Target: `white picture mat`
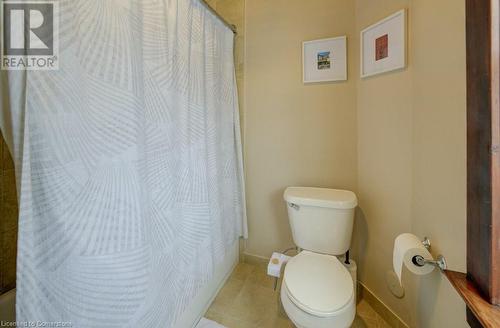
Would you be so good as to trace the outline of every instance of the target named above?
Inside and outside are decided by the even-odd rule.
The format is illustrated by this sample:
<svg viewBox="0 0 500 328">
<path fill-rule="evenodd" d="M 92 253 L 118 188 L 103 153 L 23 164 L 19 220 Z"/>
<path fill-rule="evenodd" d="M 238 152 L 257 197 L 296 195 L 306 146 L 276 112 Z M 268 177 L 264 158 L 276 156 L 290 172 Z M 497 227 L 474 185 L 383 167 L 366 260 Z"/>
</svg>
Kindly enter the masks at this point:
<svg viewBox="0 0 500 328">
<path fill-rule="evenodd" d="M 368 27 L 361 32 L 361 77 L 366 77 L 403 68 L 406 66 L 406 10 L 404 9 Z M 388 35 L 388 57 L 377 61 L 375 59 L 375 40 L 386 34 Z"/>
<path fill-rule="evenodd" d="M 303 42 L 303 82 L 308 83 L 338 81 L 347 80 L 347 36 L 342 36 L 340 37 Z M 331 68 L 322 70 L 318 69 L 318 59 L 317 57 L 319 52 L 330 52 L 330 62 Z"/>
</svg>

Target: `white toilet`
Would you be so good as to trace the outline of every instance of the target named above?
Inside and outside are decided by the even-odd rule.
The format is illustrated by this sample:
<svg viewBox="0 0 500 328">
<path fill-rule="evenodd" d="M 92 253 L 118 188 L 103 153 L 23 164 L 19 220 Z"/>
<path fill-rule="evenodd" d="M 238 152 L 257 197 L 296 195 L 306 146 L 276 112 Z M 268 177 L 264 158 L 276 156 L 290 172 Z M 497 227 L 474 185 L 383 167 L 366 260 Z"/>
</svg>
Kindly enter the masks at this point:
<svg viewBox="0 0 500 328">
<path fill-rule="evenodd" d="M 355 194 L 349 191 L 317 188 L 297 187 L 292 187 L 285 190 L 284 198 L 288 206 L 288 212 L 293 238 L 296 245 L 302 251 L 288 262 L 285 269 L 281 290 L 281 300 L 284 310 L 295 325 L 299 328 L 343 328 L 350 327 L 354 319 L 356 311 L 355 278 L 346 267 L 336 256 L 344 255 L 350 247 L 357 198 Z"/>
</svg>

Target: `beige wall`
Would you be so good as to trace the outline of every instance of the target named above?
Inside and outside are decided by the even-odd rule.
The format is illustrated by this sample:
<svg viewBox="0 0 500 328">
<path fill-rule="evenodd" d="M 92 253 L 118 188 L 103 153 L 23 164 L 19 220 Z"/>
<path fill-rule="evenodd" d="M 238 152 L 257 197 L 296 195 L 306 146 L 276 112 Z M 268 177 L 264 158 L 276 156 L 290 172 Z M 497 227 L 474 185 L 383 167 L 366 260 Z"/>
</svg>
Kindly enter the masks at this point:
<svg viewBox="0 0 500 328">
<path fill-rule="evenodd" d="M 360 207 L 356 220 L 353 251 L 359 265 L 359 280 L 393 311 L 412 327 L 465 327 L 465 306 L 447 280 L 438 271 L 421 279 L 405 272 L 406 296 L 399 300 L 389 292 L 385 280 L 386 273 L 392 269 L 392 250 L 394 239 L 401 232 L 411 232 L 419 236 L 429 236 L 433 243 L 433 254 L 444 253 L 452 270 L 465 271 L 465 201 L 466 175 L 465 150 L 466 140 L 465 117 L 465 11 L 463 2 L 454 0 L 358 0 L 354 1 L 246 0 L 244 20 L 239 16 L 241 5 L 229 0 L 211 0 L 229 21 L 246 22 L 237 29 L 244 32 L 245 52 L 237 45 L 237 58 L 245 59 L 244 74 L 239 63 L 240 95 L 244 111 L 245 157 L 250 237 L 246 245 L 245 253 L 264 257 L 292 245 L 285 205 L 282 200 L 283 190 L 290 185 L 307 185 L 352 189 L 360 196 Z M 403 70 L 365 79 L 359 79 L 359 33 L 361 29 L 403 8 L 409 9 L 408 32 L 408 67 Z M 301 74 L 301 41 L 346 34 L 349 42 L 349 82 L 303 85 Z"/>
<path fill-rule="evenodd" d="M 360 200 L 360 207 L 355 225 L 356 230 L 353 244 L 354 258 L 358 260 L 359 268 L 358 279 L 397 313 L 404 314 L 405 307 L 403 303 L 392 297 L 385 283 L 385 273 L 392 268 L 393 241 L 397 235 L 411 230 L 412 201 L 412 100 L 411 75 L 412 69 L 411 64 L 408 69 L 360 80 L 359 75 L 355 77 L 358 81 L 357 89 L 358 119 L 358 196 Z M 406 6 L 409 1 L 389 0 L 385 1 L 371 0 L 358 0 L 356 13 L 357 37 L 356 45 L 359 44 L 359 32 L 367 26 Z M 409 318 L 402 315 L 404 322 Z M 357 46 L 356 53 L 360 52 Z"/>
<path fill-rule="evenodd" d="M 287 185 L 309 185 L 352 189 L 358 193 L 360 202 L 352 248 L 359 263 L 359 280 L 399 316 L 412 327 L 465 327 L 465 306 L 447 280 L 438 271 L 421 279 L 405 273 L 406 296 L 402 299 L 395 298 L 389 291 L 385 282 L 385 274 L 392 269 L 392 249 L 395 237 L 402 232 L 411 232 L 422 237 L 429 236 L 433 243 L 433 252 L 445 254 L 451 269 L 465 272 L 465 154 L 465 11 L 463 2 L 452 0 L 434 1 L 430 0 L 284 1 L 247 0 L 246 7 L 245 115 L 247 194 L 250 234 L 246 249 L 247 253 L 265 257 L 292 244 L 282 193 Z M 361 29 L 403 8 L 409 9 L 408 32 L 408 67 L 404 70 L 364 79 L 359 79 L 359 33 Z M 301 41 L 334 36 L 348 34 L 350 82 L 304 86 L 301 81 Z"/>
<path fill-rule="evenodd" d="M 356 132 L 355 81 L 352 68 L 355 64 L 351 59 L 349 72 L 352 78 L 347 82 L 306 85 L 302 84 L 302 41 L 345 35 L 351 40 L 354 34 L 354 1 L 336 0 L 317 0 L 313 1 L 293 0 L 252 0 L 246 2 L 245 118 L 245 155 L 249 233 L 246 249 L 247 254 L 269 257 L 273 251 L 282 250 L 293 245 L 284 201 L 282 197 L 285 187 L 294 185 L 317 186 L 356 189 Z M 354 54 L 353 43 L 349 41 L 349 53 Z"/>
<path fill-rule="evenodd" d="M 409 8 L 409 64 L 406 70 L 358 80 L 358 165 L 360 205 L 362 212 L 356 223 L 355 246 L 360 268 L 360 280 L 407 323 L 414 327 L 465 327 L 465 306 L 447 280 L 438 271 L 421 279 L 409 274 L 405 275 L 406 296 L 401 301 L 391 295 L 386 286 L 384 275 L 391 267 L 393 239 L 401 232 L 411 232 L 422 237 L 429 236 L 433 243 L 433 254 L 444 253 L 452 270 L 465 271 L 466 251 L 465 227 L 466 181 L 465 150 L 466 140 L 465 113 L 465 24 L 464 3 L 456 0 L 433 1 L 429 0 L 408 1 L 388 0 L 357 0 L 357 31 L 402 8 Z"/>
<path fill-rule="evenodd" d="M 434 256 L 442 252 L 446 257 L 451 270 L 466 272 L 466 71 L 465 48 L 465 2 L 453 0 L 419 0 L 411 2 L 413 55 L 413 143 L 414 151 L 412 232 L 420 236 L 428 235 L 432 239 Z M 445 277 L 436 272 L 432 275 L 420 281 L 420 293 L 413 292 L 414 309 L 410 312 L 416 314 L 415 324 L 420 327 L 468 327 L 465 321 L 465 305 Z"/>
</svg>

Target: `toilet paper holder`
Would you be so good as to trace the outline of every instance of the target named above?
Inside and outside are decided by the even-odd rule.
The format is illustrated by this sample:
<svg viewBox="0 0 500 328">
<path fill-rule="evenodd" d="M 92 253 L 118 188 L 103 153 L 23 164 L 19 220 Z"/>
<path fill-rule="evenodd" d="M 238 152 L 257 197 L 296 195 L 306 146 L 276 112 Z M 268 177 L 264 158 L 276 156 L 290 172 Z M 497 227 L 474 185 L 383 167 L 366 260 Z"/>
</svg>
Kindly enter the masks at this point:
<svg viewBox="0 0 500 328">
<path fill-rule="evenodd" d="M 424 240 L 422 242 L 423 246 L 428 250 L 430 250 L 431 246 L 431 242 L 429 238 L 428 237 L 424 237 Z"/>
<path fill-rule="evenodd" d="M 427 264 L 436 266 L 437 267 L 442 271 L 446 270 L 447 268 L 447 264 L 445 259 L 443 255 L 439 255 L 436 260 L 430 260 L 426 259 L 420 255 L 414 255 L 412 259 L 412 263 L 418 267 L 422 267 Z"/>
<path fill-rule="evenodd" d="M 418 267 L 422 267 L 426 265 L 426 264 L 433 265 L 437 267 L 442 271 L 446 270 L 447 268 L 447 263 L 445 258 L 443 255 L 439 255 L 436 260 L 429 260 L 420 255 L 415 255 L 412 259 L 412 263 Z M 422 242 L 423 246 L 429 251 L 431 247 L 431 243 L 429 238 L 427 237 L 426 236 Z"/>
</svg>

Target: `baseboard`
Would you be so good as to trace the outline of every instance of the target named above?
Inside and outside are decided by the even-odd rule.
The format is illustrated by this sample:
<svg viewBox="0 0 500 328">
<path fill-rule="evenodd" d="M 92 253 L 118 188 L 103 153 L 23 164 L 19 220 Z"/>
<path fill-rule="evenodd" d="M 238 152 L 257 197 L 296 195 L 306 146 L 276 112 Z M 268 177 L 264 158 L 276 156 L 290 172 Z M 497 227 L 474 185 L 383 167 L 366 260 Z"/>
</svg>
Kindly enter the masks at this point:
<svg viewBox="0 0 500 328">
<path fill-rule="evenodd" d="M 270 259 L 269 258 L 257 255 L 251 254 L 244 252 L 240 258 L 240 262 L 242 263 L 246 263 L 254 265 L 266 265 L 268 264 Z"/>
<path fill-rule="evenodd" d="M 363 299 L 392 327 L 410 328 L 397 314 L 396 314 L 391 310 L 376 296 L 365 286 L 360 282 L 358 280 L 358 294 L 359 300 Z"/>
</svg>

